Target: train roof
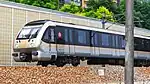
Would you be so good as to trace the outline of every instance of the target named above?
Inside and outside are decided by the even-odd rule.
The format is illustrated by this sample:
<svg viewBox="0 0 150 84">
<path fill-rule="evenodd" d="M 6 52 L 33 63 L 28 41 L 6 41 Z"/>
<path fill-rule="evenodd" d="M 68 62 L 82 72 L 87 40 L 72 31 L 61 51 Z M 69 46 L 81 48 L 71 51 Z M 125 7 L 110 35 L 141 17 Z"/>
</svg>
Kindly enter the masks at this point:
<svg viewBox="0 0 150 84">
<path fill-rule="evenodd" d="M 114 24 L 108 23 L 104 26 L 109 27 L 108 29 L 104 29 L 90 26 L 82 25 L 75 24 L 71 23 L 67 23 L 55 21 L 49 20 L 35 20 L 37 21 L 33 21 L 26 24 L 25 26 L 35 25 L 39 25 L 43 24 L 43 25 L 47 22 L 52 22 L 56 24 L 57 25 L 71 27 L 81 29 L 90 30 L 102 32 L 115 34 L 124 35 L 125 35 L 125 26 L 124 25 Z M 134 36 L 137 37 L 143 38 L 150 39 L 150 30 L 142 28 L 139 28 L 135 27 L 134 30 Z"/>
<path fill-rule="evenodd" d="M 47 22 L 51 20 L 35 20 L 37 21 L 32 21 L 24 25 L 26 26 L 37 25 L 41 25 L 46 23 Z"/>
<path fill-rule="evenodd" d="M 53 22 L 57 25 L 64 26 L 80 29 L 91 30 L 101 32 L 110 33 L 114 34 L 125 35 L 125 31 L 124 30 L 125 30 L 125 26 L 120 26 L 120 24 L 119 27 L 117 27 L 118 28 L 121 28 L 122 30 L 122 31 L 113 30 L 116 29 L 116 28 L 113 28 L 115 29 L 105 29 L 94 27 L 88 26 L 78 25 L 65 23 L 57 22 Z M 141 38 L 150 39 L 150 37 L 148 36 L 145 35 L 147 34 L 143 35 L 143 32 L 141 35 L 140 31 L 141 32 L 147 31 L 150 35 L 150 30 L 138 28 L 133 29 L 137 31 L 137 30 L 141 30 L 137 33 L 134 33 L 134 36 L 137 37 Z M 114 25 L 117 26 L 118 26 L 119 25 L 115 25 L 117 24 Z M 115 27 L 114 26 L 113 27 L 111 28 Z"/>
</svg>

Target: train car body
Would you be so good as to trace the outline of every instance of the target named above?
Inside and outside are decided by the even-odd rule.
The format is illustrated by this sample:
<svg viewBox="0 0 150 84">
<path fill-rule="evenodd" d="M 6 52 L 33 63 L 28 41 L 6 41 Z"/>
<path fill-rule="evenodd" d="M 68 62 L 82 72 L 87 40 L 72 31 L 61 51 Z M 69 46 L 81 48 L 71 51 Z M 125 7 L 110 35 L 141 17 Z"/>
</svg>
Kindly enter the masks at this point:
<svg viewBox="0 0 150 84">
<path fill-rule="evenodd" d="M 17 62 L 32 62 L 37 61 L 39 65 L 46 66 L 49 64 L 60 66 L 64 66 L 66 64 L 71 64 L 74 66 L 78 66 L 76 65 L 80 64 L 80 60 L 87 60 L 87 64 L 107 64 L 120 65 L 124 65 L 125 51 L 125 38 L 124 33 L 113 31 L 112 31 L 105 29 L 96 28 L 84 26 L 65 23 L 51 21 L 49 20 L 37 20 L 39 21 L 35 21 L 27 23 L 19 32 L 14 43 L 14 51 L 12 55 L 14 60 Z M 145 36 L 135 35 L 134 37 L 135 41 L 134 48 L 135 46 L 134 57 L 135 61 L 134 65 L 137 66 L 149 66 L 150 64 L 150 38 Z"/>
</svg>

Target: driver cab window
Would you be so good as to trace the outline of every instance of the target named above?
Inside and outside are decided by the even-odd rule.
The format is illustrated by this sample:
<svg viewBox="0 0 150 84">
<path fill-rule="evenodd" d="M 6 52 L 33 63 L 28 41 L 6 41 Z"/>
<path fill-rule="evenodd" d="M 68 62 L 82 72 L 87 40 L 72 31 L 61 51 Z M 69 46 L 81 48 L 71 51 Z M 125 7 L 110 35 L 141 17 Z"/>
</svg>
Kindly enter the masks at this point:
<svg viewBox="0 0 150 84">
<path fill-rule="evenodd" d="M 47 43 L 54 42 L 54 28 L 48 27 L 44 33 L 42 38 L 42 42 L 43 41 Z"/>
</svg>

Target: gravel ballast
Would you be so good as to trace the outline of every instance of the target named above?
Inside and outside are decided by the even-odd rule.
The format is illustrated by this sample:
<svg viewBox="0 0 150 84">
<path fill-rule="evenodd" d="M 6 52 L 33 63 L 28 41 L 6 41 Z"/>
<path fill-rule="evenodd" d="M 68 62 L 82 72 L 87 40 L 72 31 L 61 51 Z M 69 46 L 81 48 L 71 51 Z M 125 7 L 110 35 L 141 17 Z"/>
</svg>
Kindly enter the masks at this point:
<svg viewBox="0 0 150 84">
<path fill-rule="evenodd" d="M 59 67 L 51 66 L 47 67 L 33 66 L 11 66 L 1 66 L 0 69 L 0 84 L 99 84 L 115 82 L 123 82 L 124 80 L 124 67 L 118 66 L 110 66 L 94 68 L 96 67 L 87 66 L 71 67 L 72 66 Z M 143 68 L 135 68 L 135 75 L 134 77 L 135 81 L 148 81 L 150 78 L 150 70 L 149 66 L 148 68 L 141 67 Z M 103 76 L 99 76 L 98 73 L 95 73 L 96 69 L 97 71 L 99 69 L 104 69 L 105 75 Z M 95 72 L 94 70 L 95 68 Z"/>
</svg>

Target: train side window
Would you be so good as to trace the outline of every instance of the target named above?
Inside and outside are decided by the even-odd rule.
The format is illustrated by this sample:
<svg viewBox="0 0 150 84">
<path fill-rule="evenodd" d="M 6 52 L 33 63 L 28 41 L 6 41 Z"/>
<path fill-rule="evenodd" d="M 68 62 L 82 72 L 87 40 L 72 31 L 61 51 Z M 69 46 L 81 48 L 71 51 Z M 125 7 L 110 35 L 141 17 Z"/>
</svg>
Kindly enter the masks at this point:
<svg viewBox="0 0 150 84">
<path fill-rule="evenodd" d="M 150 43 L 149 39 L 147 40 L 148 42 L 147 48 L 148 46 L 148 51 L 150 51 Z"/>
<path fill-rule="evenodd" d="M 86 32 L 79 30 L 78 31 L 78 42 L 81 44 L 86 44 Z"/>
<path fill-rule="evenodd" d="M 134 41 L 135 50 L 142 50 L 142 40 L 138 38 L 136 38 L 134 39 L 135 43 Z"/>
<path fill-rule="evenodd" d="M 112 35 L 112 47 L 115 48 L 116 48 L 116 35 Z"/>
<path fill-rule="evenodd" d="M 73 40 L 74 38 L 73 39 L 73 34 L 74 30 L 73 29 L 69 29 L 69 42 L 70 44 L 74 44 Z"/>
<path fill-rule="evenodd" d="M 86 45 L 90 46 L 90 31 L 86 31 Z"/>
<path fill-rule="evenodd" d="M 116 42 L 116 48 L 119 48 L 120 43 L 119 42 L 119 35 L 117 35 L 115 36 Z"/>
<path fill-rule="evenodd" d="M 149 40 L 145 39 L 144 40 L 144 45 L 143 49 L 146 51 L 149 51 Z"/>
<path fill-rule="evenodd" d="M 77 39 L 76 37 L 77 41 L 76 40 L 77 44 L 82 45 L 90 45 L 90 41 L 89 40 L 91 39 L 87 39 L 90 37 L 89 32 L 89 31 L 80 30 L 76 30 Z"/>
<path fill-rule="evenodd" d="M 65 43 L 68 43 L 68 29 L 65 28 Z"/>
<path fill-rule="evenodd" d="M 141 47 L 142 45 L 141 50 L 143 50 L 144 52 L 145 48 L 144 43 L 144 39 L 140 39 L 142 40 L 142 44 Z"/>
<path fill-rule="evenodd" d="M 68 35 L 64 35 L 69 33 L 66 31 L 68 31 L 65 27 L 61 26 L 56 26 L 56 35 L 57 43 L 62 44 L 66 44 L 68 41 Z"/>
<path fill-rule="evenodd" d="M 109 34 L 103 34 L 105 33 L 101 34 L 102 38 L 101 41 L 102 39 L 102 46 L 107 47 L 109 47 Z"/>
<path fill-rule="evenodd" d="M 150 42 L 148 38 L 148 44 L 147 48 L 148 46 L 148 51 L 150 51 Z"/>
<path fill-rule="evenodd" d="M 101 34 L 100 33 L 96 33 L 95 36 L 95 46 L 99 47 L 100 45 L 100 36 Z"/>
<path fill-rule="evenodd" d="M 120 46 L 120 48 L 125 49 L 125 41 L 124 36 L 119 36 Z"/>
<path fill-rule="evenodd" d="M 50 43 L 51 35 L 50 28 L 47 28 L 43 35 L 42 40 L 43 41 L 47 43 Z"/>
<path fill-rule="evenodd" d="M 95 40 L 94 35 L 95 37 L 95 32 L 91 32 L 91 46 L 95 46 Z"/>
<path fill-rule="evenodd" d="M 134 49 L 137 50 L 138 50 L 138 38 L 134 38 Z"/>
<path fill-rule="evenodd" d="M 99 43 L 100 39 L 100 33 L 95 32 L 92 32 L 91 36 L 92 34 L 92 40 L 91 38 L 92 42 L 91 40 L 93 46 L 95 47 L 99 47 L 100 45 L 100 41 Z"/>
<path fill-rule="evenodd" d="M 92 37 L 91 40 L 92 46 L 97 47 L 99 46 L 99 33 L 93 32 L 91 33 Z"/>
<path fill-rule="evenodd" d="M 55 42 L 55 40 L 54 29 L 52 27 L 50 30 L 51 34 L 50 32 L 51 37 L 50 35 L 51 42 Z"/>
</svg>

